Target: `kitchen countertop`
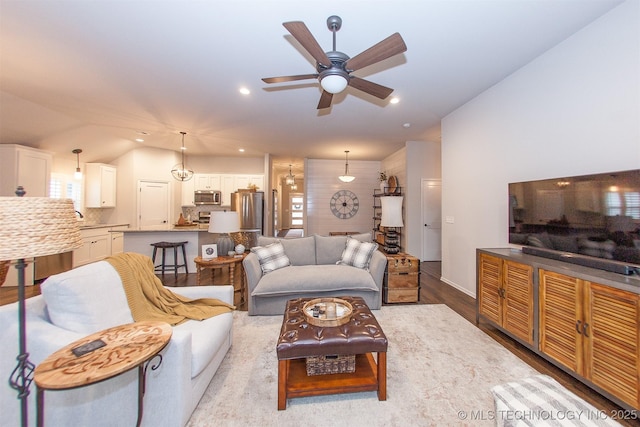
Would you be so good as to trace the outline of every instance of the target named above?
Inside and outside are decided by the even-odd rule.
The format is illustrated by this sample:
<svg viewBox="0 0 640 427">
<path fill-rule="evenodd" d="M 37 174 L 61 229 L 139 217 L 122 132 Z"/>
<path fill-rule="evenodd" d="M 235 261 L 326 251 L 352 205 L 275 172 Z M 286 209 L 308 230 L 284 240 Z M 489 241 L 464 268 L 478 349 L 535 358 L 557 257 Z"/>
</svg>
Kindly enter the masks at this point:
<svg viewBox="0 0 640 427">
<path fill-rule="evenodd" d="M 101 228 L 123 227 L 127 227 L 130 225 L 127 223 L 121 223 L 99 224 L 84 224 L 80 223 L 79 226 L 80 230 L 94 229 Z"/>
<path fill-rule="evenodd" d="M 208 224 L 193 224 L 195 225 L 177 227 L 173 225 L 153 227 L 144 229 L 130 228 L 119 230 L 125 233 L 134 233 L 157 232 L 207 232 L 208 228 Z"/>
</svg>

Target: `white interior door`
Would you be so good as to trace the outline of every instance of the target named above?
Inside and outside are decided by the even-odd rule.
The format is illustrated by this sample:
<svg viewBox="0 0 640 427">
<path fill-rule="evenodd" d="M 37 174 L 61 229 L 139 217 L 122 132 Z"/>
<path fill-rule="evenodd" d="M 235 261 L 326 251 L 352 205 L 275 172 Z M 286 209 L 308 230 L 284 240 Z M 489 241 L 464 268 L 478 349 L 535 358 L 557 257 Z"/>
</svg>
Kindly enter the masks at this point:
<svg viewBox="0 0 640 427">
<path fill-rule="evenodd" d="M 423 227 L 422 248 L 422 261 L 441 261 L 441 231 L 442 225 L 441 202 L 441 180 L 422 180 L 422 207 Z"/>
<path fill-rule="evenodd" d="M 169 183 L 156 181 L 139 181 L 138 214 L 138 225 L 139 229 L 151 229 L 169 225 Z"/>
</svg>

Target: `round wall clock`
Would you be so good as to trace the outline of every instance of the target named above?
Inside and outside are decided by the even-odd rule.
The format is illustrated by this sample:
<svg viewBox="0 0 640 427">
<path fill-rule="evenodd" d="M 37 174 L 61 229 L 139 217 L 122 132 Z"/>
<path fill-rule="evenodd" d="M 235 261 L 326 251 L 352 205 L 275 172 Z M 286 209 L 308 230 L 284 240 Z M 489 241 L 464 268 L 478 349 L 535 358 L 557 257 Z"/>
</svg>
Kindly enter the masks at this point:
<svg viewBox="0 0 640 427">
<path fill-rule="evenodd" d="M 333 195 L 330 201 L 330 207 L 333 214 L 340 219 L 348 219 L 356 215 L 359 208 L 359 201 L 356 195 L 352 192 L 348 190 L 340 190 Z"/>
</svg>

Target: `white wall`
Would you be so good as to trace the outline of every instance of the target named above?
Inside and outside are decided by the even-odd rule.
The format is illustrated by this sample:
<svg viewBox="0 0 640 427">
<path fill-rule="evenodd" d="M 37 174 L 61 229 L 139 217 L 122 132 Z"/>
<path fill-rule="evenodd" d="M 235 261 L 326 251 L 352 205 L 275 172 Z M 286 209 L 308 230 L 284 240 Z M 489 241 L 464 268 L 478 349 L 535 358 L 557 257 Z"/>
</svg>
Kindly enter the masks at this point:
<svg viewBox="0 0 640 427">
<path fill-rule="evenodd" d="M 443 248 L 442 279 L 471 295 L 475 295 L 476 266 L 475 251 L 477 247 L 508 247 L 507 183 L 511 182 L 640 168 L 640 12 L 637 0 L 629 0 L 602 17 L 443 119 L 442 124 L 443 216 L 454 217 L 454 224 L 443 224 Z"/>
<path fill-rule="evenodd" d="M 338 176 L 344 173 L 345 162 L 338 160 L 329 160 L 307 159 L 305 163 L 305 185 L 307 226 L 305 230 L 307 235 L 317 234 L 326 235 L 334 231 L 348 231 L 371 232 L 373 227 L 373 192 L 375 188 L 379 188 L 378 176 L 380 169 L 380 161 L 349 161 L 349 172 L 357 178 L 350 183 L 344 183 L 338 180 Z M 340 219 L 333 215 L 330 209 L 330 198 L 339 190 L 349 190 L 355 193 L 360 202 L 358 213 L 350 219 Z"/>
<path fill-rule="evenodd" d="M 403 148 L 384 159 L 381 164 L 381 170 L 385 171 L 388 176 L 396 176 L 403 193 L 404 217 L 403 215 L 404 226 L 401 231 L 401 250 L 415 257 L 422 258 L 422 212 L 421 183 L 422 179 L 441 179 L 441 150 L 439 142 L 414 141 L 408 141 Z"/>
<path fill-rule="evenodd" d="M 422 191 L 421 184 L 423 179 L 441 179 L 441 147 L 439 142 L 411 141 L 406 143 L 407 153 L 407 165 L 405 199 L 405 251 L 413 256 L 423 259 L 422 248 L 423 220 L 422 219 Z"/>
</svg>

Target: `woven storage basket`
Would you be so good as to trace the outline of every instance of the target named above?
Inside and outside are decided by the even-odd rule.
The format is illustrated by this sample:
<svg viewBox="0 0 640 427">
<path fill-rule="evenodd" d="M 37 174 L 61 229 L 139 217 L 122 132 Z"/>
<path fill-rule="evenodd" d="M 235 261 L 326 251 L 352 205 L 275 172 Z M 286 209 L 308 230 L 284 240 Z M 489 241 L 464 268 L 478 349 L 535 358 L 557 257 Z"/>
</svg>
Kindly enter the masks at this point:
<svg viewBox="0 0 640 427">
<path fill-rule="evenodd" d="M 1 287 L 4 283 L 6 279 L 9 267 L 10 267 L 10 261 L 0 261 L 0 285 Z"/>
<path fill-rule="evenodd" d="M 312 356 L 306 358 L 306 370 L 308 376 L 345 373 L 351 373 L 355 372 L 355 355 L 330 355 L 328 356 Z"/>
</svg>

